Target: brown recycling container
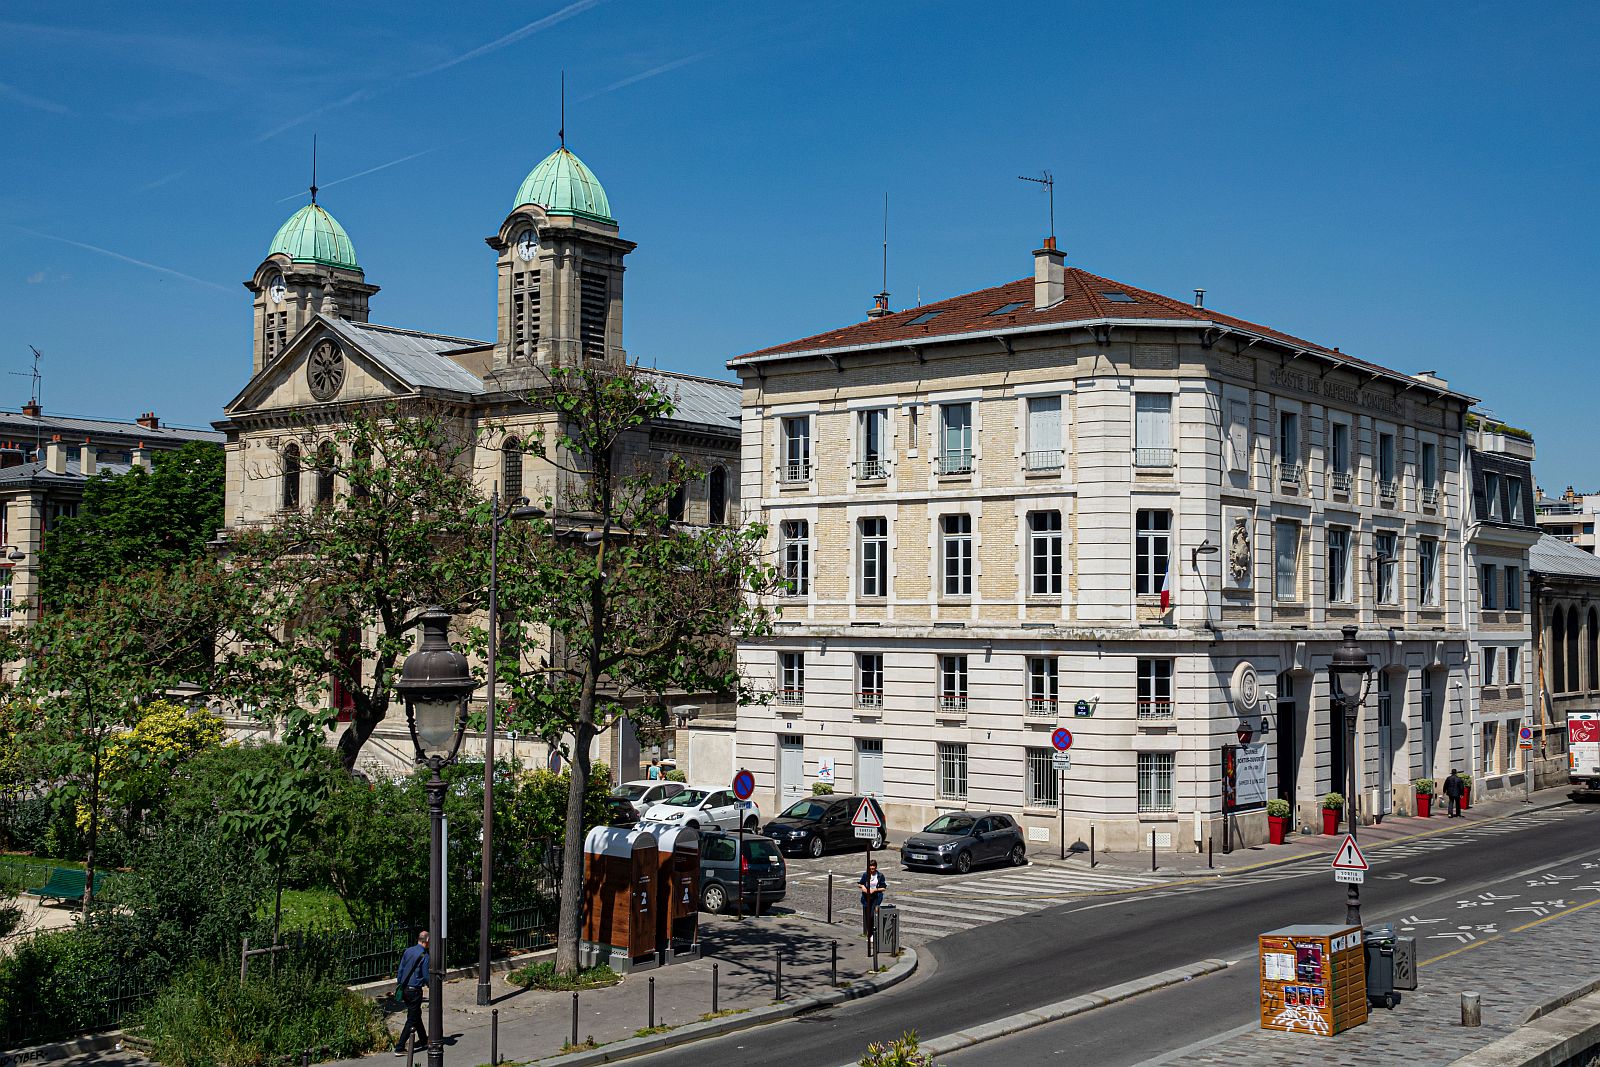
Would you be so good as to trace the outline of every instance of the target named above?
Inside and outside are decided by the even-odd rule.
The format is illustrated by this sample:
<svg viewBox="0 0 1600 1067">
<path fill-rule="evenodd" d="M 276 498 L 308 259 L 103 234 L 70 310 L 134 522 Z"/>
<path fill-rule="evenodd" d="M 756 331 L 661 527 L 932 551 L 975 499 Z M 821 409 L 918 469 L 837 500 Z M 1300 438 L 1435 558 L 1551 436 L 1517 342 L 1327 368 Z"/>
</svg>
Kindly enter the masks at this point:
<svg viewBox="0 0 1600 1067">
<path fill-rule="evenodd" d="M 1367 1021 L 1368 1013 L 1362 928 L 1322 925 L 1288 926 L 1259 936 L 1261 1028 L 1329 1037 Z"/>
<path fill-rule="evenodd" d="M 658 908 L 660 868 L 656 838 L 647 830 L 595 826 L 585 840 L 584 919 L 579 959 L 585 967 L 606 964 L 620 973 L 656 964 L 656 915 Z"/>
<path fill-rule="evenodd" d="M 657 947 L 662 963 L 699 957 L 698 932 L 700 848 L 699 833 L 689 826 L 658 829 L 659 881 L 663 902 L 657 913 Z"/>
</svg>

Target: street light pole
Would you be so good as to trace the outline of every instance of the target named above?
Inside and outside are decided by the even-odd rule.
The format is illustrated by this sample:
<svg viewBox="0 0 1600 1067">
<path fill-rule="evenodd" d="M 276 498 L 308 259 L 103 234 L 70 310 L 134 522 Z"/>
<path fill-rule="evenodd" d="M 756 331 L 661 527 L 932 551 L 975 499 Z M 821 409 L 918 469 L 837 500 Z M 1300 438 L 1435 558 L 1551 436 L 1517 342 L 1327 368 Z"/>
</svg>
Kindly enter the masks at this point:
<svg viewBox="0 0 1600 1067">
<path fill-rule="evenodd" d="M 443 925 L 443 832 L 445 784 L 441 774 L 442 761 L 436 757 L 429 759 L 430 775 L 426 788 L 430 822 L 429 938 L 429 998 L 427 1067 L 443 1067 L 443 1008 L 442 999 L 444 967 L 444 940 L 440 935 Z"/>
<path fill-rule="evenodd" d="M 1357 626 L 1347 625 L 1341 629 L 1345 641 L 1335 650 L 1329 665 L 1331 702 L 1343 715 L 1343 736 L 1341 740 L 1345 756 L 1347 775 L 1345 809 L 1348 830 L 1353 840 L 1357 838 L 1359 819 L 1355 811 L 1358 792 L 1358 779 L 1354 743 L 1358 716 L 1371 682 L 1371 666 L 1365 653 L 1356 642 Z M 1359 883 L 1351 882 L 1347 885 L 1346 924 L 1361 926 Z"/>
</svg>

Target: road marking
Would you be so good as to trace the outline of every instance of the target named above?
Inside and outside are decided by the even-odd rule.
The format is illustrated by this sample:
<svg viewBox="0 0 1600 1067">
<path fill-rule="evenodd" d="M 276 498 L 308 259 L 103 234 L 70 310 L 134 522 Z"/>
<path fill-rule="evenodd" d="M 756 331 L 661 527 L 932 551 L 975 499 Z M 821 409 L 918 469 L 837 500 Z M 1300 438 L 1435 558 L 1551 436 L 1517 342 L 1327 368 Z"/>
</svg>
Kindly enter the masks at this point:
<svg viewBox="0 0 1600 1067">
<path fill-rule="evenodd" d="M 1552 914 L 1540 919 L 1536 919 L 1521 926 L 1515 927 L 1512 932 L 1521 932 L 1535 926 L 1588 908 L 1600 903 L 1600 899 L 1593 901 Z"/>
</svg>

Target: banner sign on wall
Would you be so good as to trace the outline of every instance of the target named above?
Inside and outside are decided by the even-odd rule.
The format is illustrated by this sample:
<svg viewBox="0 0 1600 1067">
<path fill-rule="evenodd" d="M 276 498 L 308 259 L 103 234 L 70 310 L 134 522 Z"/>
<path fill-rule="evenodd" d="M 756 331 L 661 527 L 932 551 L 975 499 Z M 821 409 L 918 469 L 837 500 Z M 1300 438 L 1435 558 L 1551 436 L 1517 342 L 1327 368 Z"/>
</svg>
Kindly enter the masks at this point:
<svg viewBox="0 0 1600 1067">
<path fill-rule="evenodd" d="M 1268 797 L 1267 770 L 1267 746 L 1264 741 L 1251 744 L 1222 746 L 1221 755 L 1223 813 L 1230 814 L 1264 808 Z"/>
</svg>

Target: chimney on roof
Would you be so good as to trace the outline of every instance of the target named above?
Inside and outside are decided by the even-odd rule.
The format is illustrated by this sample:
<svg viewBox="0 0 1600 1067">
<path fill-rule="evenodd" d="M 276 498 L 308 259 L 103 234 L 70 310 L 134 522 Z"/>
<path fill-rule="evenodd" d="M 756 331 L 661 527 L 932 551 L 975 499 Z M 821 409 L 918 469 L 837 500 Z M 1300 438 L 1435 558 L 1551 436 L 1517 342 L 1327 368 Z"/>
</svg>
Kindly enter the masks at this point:
<svg viewBox="0 0 1600 1067">
<path fill-rule="evenodd" d="M 30 400 L 22 405 L 21 410 L 21 414 L 26 417 L 35 418 L 41 417 L 42 413 L 42 409 L 36 401 Z"/>
<path fill-rule="evenodd" d="M 95 475 L 97 471 L 97 454 L 90 439 L 86 438 L 80 448 L 80 470 L 84 477 L 90 477 Z"/>
<path fill-rule="evenodd" d="M 131 450 L 130 461 L 132 466 L 146 469 L 150 469 L 144 442 L 140 441 L 135 449 Z"/>
<path fill-rule="evenodd" d="M 152 430 L 160 428 L 160 420 L 153 411 L 151 412 L 142 413 L 136 421 L 137 425 Z"/>
<path fill-rule="evenodd" d="M 874 295 L 874 306 L 867 314 L 868 319 L 876 319 L 884 317 L 890 314 L 889 303 L 889 294 L 886 290 Z"/>
<path fill-rule="evenodd" d="M 1035 251 L 1034 305 L 1037 310 L 1050 307 L 1060 303 L 1064 298 L 1064 252 L 1057 250 L 1055 236 L 1046 237 L 1043 246 Z"/>
<path fill-rule="evenodd" d="M 1411 375 L 1415 379 L 1443 390 L 1448 388 L 1448 381 L 1440 376 L 1436 370 L 1424 370 Z"/>
<path fill-rule="evenodd" d="M 52 439 L 46 446 L 46 468 L 49 473 L 63 476 L 66 472 L 66 456 L 64 447 L 61 441 L 61 435 L 53 435 Z"/>
<path fill-rule="evenodd" d="M 1206 290 L 1202 288 L 1194 288 L 1194 301 L 1193 306 L 1197 309 L 1203 309 Z"/>
</svg>

